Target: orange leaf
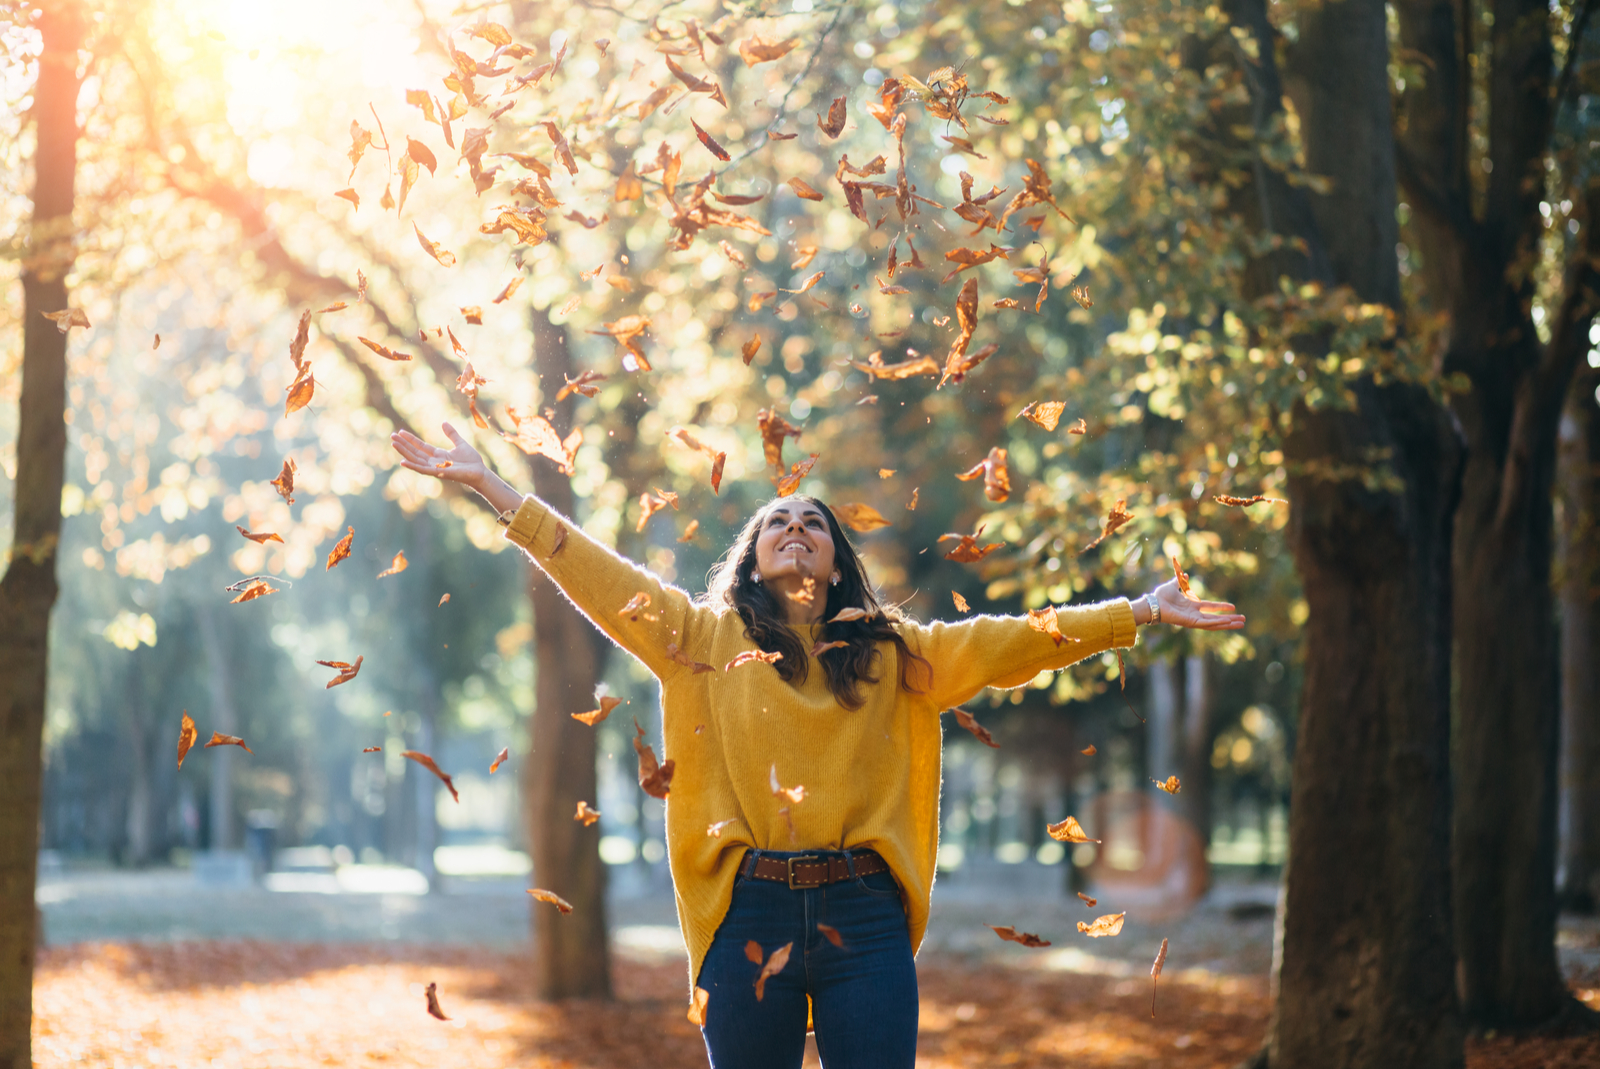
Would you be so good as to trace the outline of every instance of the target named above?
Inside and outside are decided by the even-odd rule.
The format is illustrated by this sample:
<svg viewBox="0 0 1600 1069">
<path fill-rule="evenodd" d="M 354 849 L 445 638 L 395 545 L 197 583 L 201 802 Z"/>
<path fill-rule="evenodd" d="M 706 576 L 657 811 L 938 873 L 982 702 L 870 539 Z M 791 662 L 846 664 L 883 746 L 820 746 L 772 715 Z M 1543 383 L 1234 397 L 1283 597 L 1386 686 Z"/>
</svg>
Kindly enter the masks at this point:
<svg viewBox="0 0 1600 1069">
<path fill-rule="evenodd" d="M 1246 507 L 1259 503 L 1287 503 L 1285 500 L 1261 495 L 1256 495 L 1242 498 L 1225 495 L 1213 495 L 1213 500 L 1226 506 L 1237 507 Z"/>
<path fill-rule="evenodd" d="M 731 158 L 725 149 L 691 118 L 691 123 L 698 138 L 705 148 L 713 154 L 719 161 L 728 162 Z"/>
<path fill-rule="evenodd" d="M 1001 939 L 1018 943 L 1026 947 L 1038 948 L 1052 945 L 1050 941 L 1044 940 L 1034 934 L 1025 932 L 1018 932 L 1013 926 L 1001 926 L 989 925 Z"/>
<path fill-rule="evenodd" d="M 1092 743 L 1090 745 L 1079 752 L 1085 755 L 1093 756 L 1098 753 L 1097 749 Z"/>
<path fill-rule="evenodd" d="M 970 606 L 964 597 L 958 592 L 952 591 L 952 595 L 955 606 L 960 612 L 965 613 L 970 611 Z"/>
<path fill-rule="evenodd" d="M 1054 840 L 1069 843 L 1099 843 L 1103 841 L 1089 838 L 1079 822 L 1073 817 L 1069 815 L 1059 823 L 1047 825 L 1047 831 Z"/>
<path fill-rule="evenodd" d="M 1007 449 L 993 446 L 984 460 L 969 470 L 955 476 L 962 481 L 969 481 L 983 476 L 985 486 L 985 495 L 990 501 L 1001 502 L 1008 500 L 1011 489 L 1007 461 Z"/>
<path fill-rule="evenodd" d="M 240 737 L 214 731 L 210 740 L 204 744 L 204 748 L 226 745 L 236 745 L 248 752 L 253 753 Z"/>
<path fill-rule="evenodd" d="M 678 543 L 686 543 L 693 542 L 696 536 L 699 525 L 699 520 L 691 520 L 685 528 L 683 533 L 677 540 Z"/>
<path fill-rule="evenodd" d="M 759 350 L 761 345 L 761 336 L 757 333 L 741 347 L 742 358 L 745 365 L 749 366 L 753 358 Z"/>
<path fill-rule="evenodd" d="M 869 619 L 876 615 L 858 607 L 851 607 L 840 610 L 828 623 L 848 622 Z"/>
<path fill-rule="evenodd" d="M 1065 402 L 1053 401 L 1031 402 L 1018 414 L 1048 431 L 1055 431 L 1065 407 Z"/>
<path fill-rule="evenodd" d="M 1126 913 L 1099 916 L 1092 924 L 1077 922 L 1077 928 L 1079 932 L 1090 937 L 1100 937 L 1115 936 L 1121 933 Z"/>
<path fill-rule="evenodd" d="M 442 595 L 442 596 L 436 607 L 441 607 L 449 601 L 451 596 L 448 592 Z"/>
<path fill-rule="evenodd" d="M 586 827 L 591 826 L 601 819 L 602 814 L 598 811 L 590 808 L 585 801 L 580 800 L 577 804 L 574 820 L 580 822 Z"/>
<path fill-rule="evenodd" d="M 408 361 L 412 359 L 411 355 L 394 350 L 364 337 L 358 336 L 357 340 L 378 355 L 386 359 L 397 362 Z"/>
<path fill-rule="evenodd" d="M 783 289 L 782 292 L 798 294 L 802 294 L 807 292 L 815 286 L 825 275 L 826 271 L 819 271 L 806 279 L 800 288 L 795 290 Z"/>
<path fill-rule="evenodd" d="M 402 756 L 415 762 L 431 772 L 441 780 L 450 792 L 454 800 L 459 804 L 459 795 L 449 775 L 440 770 L 432 758 L 426 754 L 410 750 L 402 752 Z"/>
<path fill-rule="evenodd" d="M 758 1001 L 763 1000 L 765 983 L 768 978 L 781 972 L 788 962 L 793 943 L 791 942 L 775 950 L 765 963 L 755 982 L 755 993 Z"/>
<path fill-rule="evenodd" d="M 799 178 L 795 177 L 786 181 L 799 198 L 812 201 L 823 201 L 824 195 Z"/>
<path fill-rule="evenodd" d="M 747 650 L 737 655 L 725 665 L 724 671 L 729 671 L 746 664 L 758 662 L 769 664 L 773 664 L 782 659 L 783 653 L 775 651 L 770 653 L 759 650 Z"/>
<path fill-rule="evenodd" d="M 274 479 L 271 483 L 280 495 L 291 506 L 294 502 L 293 494 L 297 467 L 292 458 L 286 458 L 283 463 L 283 468 L 278 478 Z"/>
<path fill-rule="evenodd" d="M 591 370 L 587 370 L 580 373 L 577 379 L 565 379 L 565 384 L 555 397 L 557 402 L 564 400 L 573 393 L 579 393 L 586 397 L 591 398 L 596 397 L 600 387 L 592 384 L 605 380 L 608 376 Z"/>
<path fill-rule="evenodd" d="M 339 661 L 317 661 L 318 664 L 336 669 L 339 673 L 337 677 L 326 684 L 326 689 L 330 689 L 334 686 L 347 682 L 355 678 L 359 672 L 365 655 L 357 657 L 356 661 L 352 663 Z"/>
<path fill-rule="evenodd" d="M 884 364 L 881 359 L 881 351 L 870 354 L 866 363 L 852 361 L 851 366 L 866 373 L 876 379 L 893 381 L 897 381 L 921 375 L 939 375 L 941 368 L 937 361 L 929 355 L 917 354 L 915 350 L 907 350 L 913 359 L 893 364 Z"/>
<path fill-rule="evenodd" d="M 557 161 L 563 165 L 571 175 L 576 175 L 578 170 L 569 145 L 556 123 L 546 120 L 543 125 L 554 146 Z"/>
<path fill-rule="evenodd" d="M 774 61 L 781 58 L 799 44 L 798 38 L 781 41 L 764 38 L 759 35 L 752 35 L 751 37 L 739 42 L 737 46 L 738 53 L 749 68 L 760 63 Z"/>
<path fill-rule="evenodd" d="M 1097 904 L 1097 899 L 1089 896 L 1079 891 L 1077 895 L 1083 902 L 1087 908 L 1094 908 Z"/>
<path fill-rule="evenodd" d="M 846 97 L 842 96 L 832 99 L 825 121 L 820 114 L 817 118 L 818 127 L 828 138 L 838 138 L 842 132 L 846 121 Z"/>
<path fill-rule="evenodd" d="M 184 758 L 196 741 L 198 733 L 195 725 L 185 709 L 183 712 L 177 749 L 177 768 L 181 767 Z"/>
<path fill-rule="evenodd" d="M 390 567 L 378 574 L 375 578 L 383 578 L 397 574 L 406 570 L 408 566 L 408 562 L 403 552 L 398 550 L 391 563 Z"/>
<path fill-rule="evenodd" d="M 1108 513 L 1102 533 L 1081 552 L 1086 552 L 1096 547 L 1105 539 L 1130 522 L 1133 517 L 1131 513 L 1126 510 L 1126 499 L 1119 498 Z"/>
<path fill-rule="evenodd" d="M 818 932 L 837 948 L 844 949 L 844 942 L 841 935 L 837 929 L 826 924 L 818 923 L 816 926 Z"/>
<path fill-rule="evenodd" d="M 819 458 L 819 454 L 813 453 L 807 459 L 797 462 L 793 465 L 789 474 L 774 480 L 777 496 L 785 497 L 795 493 L 800 483 L 810 472 Z"/>
<path fill-rule="evenodd" d="M 533 888 L 526 890 L 528 894 L 538 901 L 553 905 L 563 914 L 572 912 L 573 907 L 557 894 L 543 889 Z"/>
<path fill-rule="evenodd" d="M 1168 938 L 1163 938 L 1158 952 L 1153 963 L 1151 972 L 1152 980 L 1152 990 L 1151 1013 L 1152 1019 L 1155 1015 L 1156 984 L 1163 968 L 1167 956 L 1169 943 Z"/>
<path fill-rule="evenodd" d="M 995 748 L 999 748 L 999 744 L 993 741 L 992 735 L 988 730 L 978 723 L 974 717 L 964 709 L 957 707 L 950 710 L 955 716 L 960 726 L 968 731 L 986 745 Z"/>
<path fill-rule="evenodd" d="M 299 374 L 286 390 L 286 396 L 284 416 L 287 416 L 309 404 L 313 397 L 315 385 L 310 363 L 306 361 Z"/>
<path fill-rule="evenodd" d="M 263 578 L 257 577 L 225 588 L 231 592 L 237 591 L 238 595 L 229 603 L 234 604 L 246 602 L 262 597 L 280 592 L 274 588 Z"/>
<path fill-rule="evenodd" d="M 329 553 L 325 570 L 329 570 L 350 556 L 353 542 L 353 527 L 347 526 L 347 534 L 335 546 Z"/>
<path fill-rule="evenodd" d="M 616 706 L 623 704 L 623 699 L 606 696 L 599 698 L 599 708 L 588 712 L 570 714 L 572 718 L 592 727 L 606 719 Z"/>
<path fill-rule="evenodd" d="M 695 987 L 691 1003 L 687 1012 L 688 1021 L 698 1027 L 704 1028 L 706 1024 L 709 999 L 710 995 L 705 988 Z"/>
<path fill-rule="evenodd" d="M 973 535 L 947 534 L 940 537 L 937 541 L 957 540 L 957 546 L 945 554 L 945 559 L 966 563 L 979 562 L 992 551 L 1005 545 L 1004 542 L 992 543 L 978 548 L 976 540 L 983 528 L 981 525 Z"/>
<path fill-rule="evenodd" d="M 259 544 L 264 544 L 265 542 L 272 541 L 283 543 L 283 539 L 275 533 L 269 532 L 254 533 L 248 531 L 241 526 L 236 525 L 236 529 L 243 537 Z"/>
<path fill-rule="evenodd" d="M 1169 794 L 1174 794 L 1179 793 L 1181 786 L 1179 779 L 1176 775 L 1170 775 L 1165 781 L 1157 780 L 1152 780 L 1159 788 Z"/>
<path fill-rule="evenodd" d="M 880 528 L 890 526 L 890 522 L 870 506 L 862 503 L 848 503 L 831 507 L 837 519 L 853 530 L 864 533 Z"/>
<path fill-rule="evenodd" d="M 660 799 L 666 799 L 669 794 L 671 781 L 675 767 L 675 761 L 671 760 L 658 764 L 652 747 L 642 741 L 645 733 L 635 720 L 636 732 L 633 744 L 638 756 L 638 782 L 647 795 Z"/>
<path fill-rule="evenodd" d="M 1073 435 L 1086 435 L 1087 431 L 1086 419 L 1080 418 L 1076 423 L 1069 427 L 1066 433 Z"/>
<path fill-rule="evenodd" d="M 427 986 L 425 992 L 427 1003 L 427 1010 L 429 1014 L 439 1020 L 444 1021 L 451 1020 L 443 1012 L 437 996 L 437 984 L 430 982 Z"/>
</svg>

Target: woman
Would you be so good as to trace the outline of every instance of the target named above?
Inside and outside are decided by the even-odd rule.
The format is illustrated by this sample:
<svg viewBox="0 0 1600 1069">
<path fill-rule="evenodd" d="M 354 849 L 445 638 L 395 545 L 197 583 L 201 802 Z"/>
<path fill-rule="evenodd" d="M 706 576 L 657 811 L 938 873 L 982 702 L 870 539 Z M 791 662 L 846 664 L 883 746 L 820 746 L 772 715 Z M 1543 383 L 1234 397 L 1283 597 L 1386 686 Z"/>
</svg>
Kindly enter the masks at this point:
<svg viewBox="0 0 1600 1069">
<path fill-rule="evenodd" d="M 447 423 L 448 451 L 401 431 L 392 440 L 407 469 L 471 486 L 499 513 L 509 539 L 522 546 L 592 621 L 651 670 L 662 684 L 664 756 L 676 762 L 666 821 L 670 867 L 694 985 L 705 992 L 703 1031 L 713 1069 L 774 1069 L 801 1065 L 809 1013 L 826 1069 L 910 1067 L 914 1064 L 918 1008 L 914 955 L 926 929 L 936 856 L 942 713 L 990 687 L 1017 687 L 1046 671 L 1134 642 L 1136 625 L 1156 621 L 1211 630 L 1238 629 L 1245 622 L 1228 604 L 1188 600 L 1170 580 L 1142 598 L 1058 610 L 1061 643 L 1017 617 L 976 616 L 954 624 L 919 625 L 879 602 L 860 560 L 829 509 L 814 499 L 797 496 L 774 500 L 752 516 L 699 601 L 594 541 L 531 495 L 525 498 L 487 469 L 480 455 Z M 788 964 L 757 982 L 777 964 L 770 956 L 788 945 Z"/>
</svg>

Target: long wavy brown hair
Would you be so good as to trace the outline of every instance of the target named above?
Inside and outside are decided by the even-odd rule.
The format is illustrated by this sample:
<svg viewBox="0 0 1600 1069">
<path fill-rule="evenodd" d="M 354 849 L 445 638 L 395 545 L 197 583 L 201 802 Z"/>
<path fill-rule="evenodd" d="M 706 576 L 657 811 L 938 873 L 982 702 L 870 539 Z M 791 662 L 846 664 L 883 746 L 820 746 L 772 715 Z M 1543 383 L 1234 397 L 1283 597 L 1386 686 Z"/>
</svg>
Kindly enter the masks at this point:
<svg viewBox="0 0 1600 1069">
<path fill-rule="evenodd" d="M 821 590 L 826 591 L 821 640 L 848 643 L 825 652 L 817 658 L 827 673 L 829 689 L 841 705 L 851 710 L 862 706 L 861 683 L 878 684 L 877 661 L 881 656 L 879 643 L 892 642 L 897 652 L 899 686 L 908 692 L 922 693 L 931 682 L 932 665 L 909 646 L 895 625 L 908 620 L 897 608 L 882 603 L 867 576 L 863 562 L 830 509 L 823 502 L 807 495 L 779 500 L 799 500 L 815 506 L 826 519 L 834 545 L 834 564 L 841 577 L 837 586 L 820 577 Z M 801 636 L 789 627 L 776 595 L 750 578 L 757 562 L 756 542 L 775 501 L 757 511 L 746 523 L 727 553 L 709 572 L 706 603 L 731 605 L 745 623 L 747 636 L 765 652 L 783 654 L 773 667 L 789 683 L 803 683 L 809 674 L 809 650 Z M 870 615 L 860 620 L 829 622 L 842 610 L 853 607 L 865 610 Z"/>
</svg>

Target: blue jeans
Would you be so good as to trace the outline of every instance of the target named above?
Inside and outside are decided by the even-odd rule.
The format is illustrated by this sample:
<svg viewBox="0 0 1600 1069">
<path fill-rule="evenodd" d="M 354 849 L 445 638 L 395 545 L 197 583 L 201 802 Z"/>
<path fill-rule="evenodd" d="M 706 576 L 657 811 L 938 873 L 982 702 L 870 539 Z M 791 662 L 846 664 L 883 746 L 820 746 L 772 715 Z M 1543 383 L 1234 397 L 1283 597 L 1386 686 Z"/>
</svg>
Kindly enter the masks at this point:
<svg viewBox="0 0 1600 1069">
<path fill-rule="evenodd" d="M 804 1052 L 809 994 L 819 1055 L 825 1069 L 912 1069 L 915 1059 L 918 1017 L 917 981 L 907 921 L 897 884 L 888 871 L 806 890 L 792 890 L 785 884 L 739 875 L 730 906 L 703 963 L 697 984 L 709 992 L 704 1034 L 712 1069 L 800 1069 Z M 758 942 L 765 958 L 788 942 L 794 945 L 786 968 L 766 981 L 762 1001 L 755 998 L 754 983 L 762 968 L 745 956 L 748 941 Z M 759 851 L 762 857 L 826 856 L 831 851 Z M 818 923 L 833 927 L 842 938 L 843 948 L 835 947 L 817 928 Z"/>
</svg>

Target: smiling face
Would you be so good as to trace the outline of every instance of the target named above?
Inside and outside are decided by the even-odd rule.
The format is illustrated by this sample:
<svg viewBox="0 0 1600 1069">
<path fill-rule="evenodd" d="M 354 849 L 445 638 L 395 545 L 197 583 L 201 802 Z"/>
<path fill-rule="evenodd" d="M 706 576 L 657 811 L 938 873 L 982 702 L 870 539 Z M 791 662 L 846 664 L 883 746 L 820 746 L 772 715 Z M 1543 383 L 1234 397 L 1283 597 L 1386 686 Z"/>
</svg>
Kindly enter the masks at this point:
<svg viewBox="0 0 1600 1069">
<path fill-rule="evenodd" d="M 792 577 L 814 577 L 821 583 L 827 582 L 834 572 L 835 549 L 828 522 L 821 510 L 809 502 L 791 497 L 774 502 L 765 513 L 756 543 L 756 571 L 764 582 Z"/>
</svg>

